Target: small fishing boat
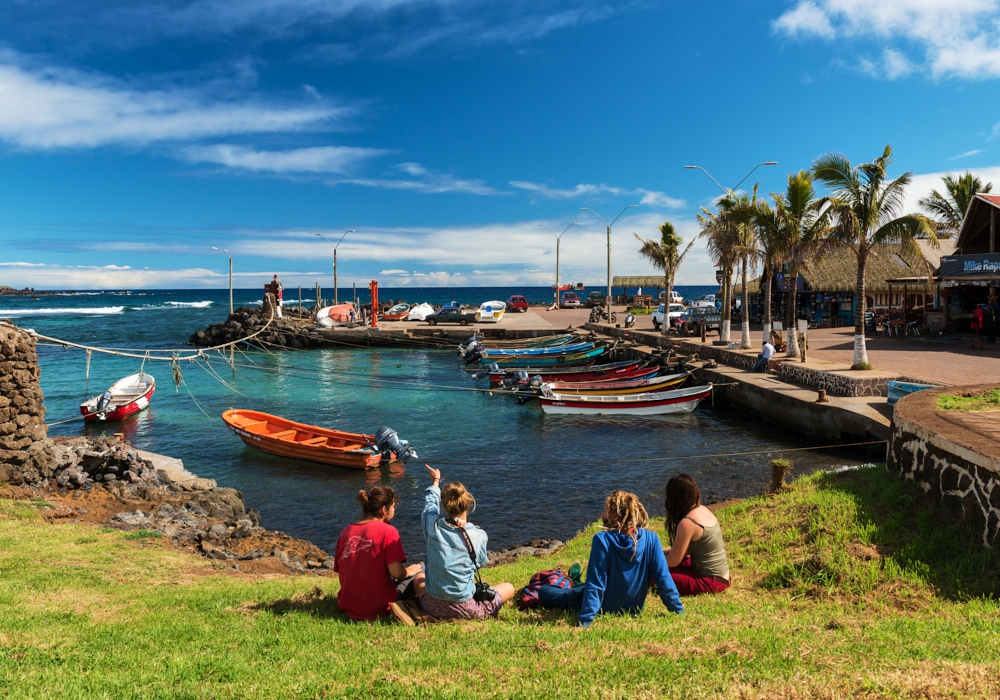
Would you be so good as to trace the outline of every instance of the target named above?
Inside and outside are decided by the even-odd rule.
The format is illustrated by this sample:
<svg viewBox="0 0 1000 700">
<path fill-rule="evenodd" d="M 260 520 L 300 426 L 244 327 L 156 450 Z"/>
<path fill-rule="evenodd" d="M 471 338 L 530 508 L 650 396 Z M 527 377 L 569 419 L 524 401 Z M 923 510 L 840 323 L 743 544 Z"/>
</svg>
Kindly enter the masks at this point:
<svg viewBox="0 0 1000 700">
<path fill-rule="evenodd" d="M 318 311 L 316 319 L 318 324 L 324 327 L 332 327 L 349 324 L 357 319 L 357 314 L 352 304 L 341 304 L 323 308 Z"/>
<path fill-rule="evenodd" d="M 599 415 L 658 415 L 689 412 L 693 411 L 701 401 L 709 397 L 712 391 L 712 385 L 708 385 L 661 392 L 630 395 L 592 396 L 553 393 L 543 394 L 539 399 L 544 413 L 549 414 Z"/>
<path fill-rule="evenodd" d="M 607 348 L 601 347 L 579 352 L 563 353 L 557 355 L 537 356 L 538 355 L 484 358 L 479 361 L 484 364 L 496 364 L 500 367 L 505 368 L 540 367 L 577 366 L 593 365 L 599 357 L 607 352 Z"/>
<path fill-rule="evenodd" d="M 673 390 L 679 388 L 688 377 L 687 373 L 663 376 L 628 380 L 597 382 L 575 383 L 554 382 L 545 384 L 550 388 L 551 392 L 563 395 L 621 395 L 651 393 Z"/>
<path fill-rule="evenodd" d="M 411 309 L 411 305 L 406 303 L 400 303 L 393 306 L 384 313 L 380 315 L 382 320 L 391 321 L 396 321 L 405 320 Z"/>
<path fill-rule="evenodd" d="M 888 381 L 888 396 L 887 400 L 888 404 L 893 405 L 902 398 L 910 394 L 932 388 L 937 388 L 937 385 L 924 384 L 908 382 L 894 381 Z"/>
<path fill-rule="evenodd" d="M 278 456 L 323 464 L 359 469 L 369 469 L 394 460 L 405 462 L 418 455 L 405 441 L 400 441 L 393 430 L 386 428 L 379 428 L 374 435 L 354 434 L 300 423 L 259 411 L 236 409 L 229 409 L 221 415 L 226 425 L 242 439 L 245 444 L 257 450 Z"/>
<path fill-rule="evenodd" d="M 408 321 L 425 321 L 427 317 L 435 312 L 434 308 L 429 303 L 421 303 L 411 308 L 405 318 Z"/>
<path fill-rule="evenodd" d="M 552 336 L 532 341 L 518 340 L 512 340 L 508 341 L 500 340 L 485 341 L 481 335 L 475 334 L 458 346 L 458 354 L 463 357 L 474 348 L 480 346 L 484 347 L 487 351 L 496 349 L 515 350 L 522 350 L 570 345 L 574 338 L 573 334 L 564 334 Z"/>
<path fill-rule="evenodd" d="M 506 309 L 506 303 L 502 301 L 488 301 L 481 304 L 475 315 L 476 322 L 483 323 L 498 323 L 504 316 Z"/>
<path fill-rule="evenodd" d="M 659 372 L 659 367 L 645 368 L 640 368 L 640 360 L 630 360 L 584 368 L 542 368 L 530 367 L 519 369 L 529 376 L 541 375 L 544 381 L 593 381 L 612 378 L 637 378 L 641 376 L 652 376 Z M 477 372 L 474 378 L 479 379 L 489 377 L 491 384 L 498 385 L 513 374 L 513 370 L 501 370 L 498 365 L 491 364 L 486 370 Z"/>
<path fill-rule="evenodd" d="M 530 348 L 481 348 L 482 357 L 506 357 L 541 356 L 556 355 L 562 353 L 571 353 L 587 351 L 595 347 L 593 342 L 582 342 L 580 343 L 570 344 L 558 346 L 550 346 Z"/>
<path fill-rule="evenodd" d="M 147 408 L 155 391 L 155 381 L 152 376 L 140 371 L 116 382 L 99 396 L 90 399 L 80 405 L 80 410 L 86 422 L 101 421 L 121 421 Z"/>
</svg>

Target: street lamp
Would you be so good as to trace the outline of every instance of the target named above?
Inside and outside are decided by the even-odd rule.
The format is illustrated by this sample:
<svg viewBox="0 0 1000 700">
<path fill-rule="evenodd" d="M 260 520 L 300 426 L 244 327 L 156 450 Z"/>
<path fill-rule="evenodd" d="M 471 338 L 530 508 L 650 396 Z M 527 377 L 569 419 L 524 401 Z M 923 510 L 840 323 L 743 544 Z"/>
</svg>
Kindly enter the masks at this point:
<svg viewBox="0 0 1000 700">
<path fill-rule="evenodd" d="M 579 222 L 573 222 L 567 226 L 562 233 L 557 234 L 545 224 L 542 223 L 536 224 L 541 227 L 544 227 L 557 238 L 556 261 L 555 301 L 554 308 L 559 309 L 559 266 L 560 244 L 561 238 L 569 229 L 572 225 L 579 225 Z"/>
<path fill-rule="evenodd" d="M 232 315 L 234 311 L 233 298 L 233 282 L 232 278 L 233 270 L 233 259 L 228 250 L 213 246 L 212 249 L 218 251 L 224 252 L 229 258 L 229 307 L 230 315 Z"/>
<path fill-rule="evenodd" d="M 607 293 L 606 302 L 607 320 L 610 325 L 611 321 L 611 299 L 612 289 L 611 266 L 611 228 L 618 218 L 626 212 L 630 208 L 634 208 L 638 206 L 637 204 L 628 205 L 610 224 L 593 210 L 587 207 L 580 208 L 586 210 L 590 211 L 606 225 L 607 235 Z"/>
<path fill-rule="evenodd" d="M 333 264 L 334 272 L 334 305 L 339 304 L 338 293 L 337 259 L 337 249 L 344 239 L 347 233 L 355 232 L 353 229 L 345 231 L 341 238 L 335 246 L 326 235 L 322 233 L 317 233 L 316 235 L 324 238 L 334 247 L 334 260 Z"/>
<path fill-rule="evenodd" d="M 684 169 L 699 169 L 704 173 L 727 195 L 735 198 L 735 189 L 741 185 L 747 178 L 761 166 L 768 166 L 777 165 L 777 161 L 765 161 L 757 165 L 742 179 L 734 187 L 727 190 L 703 167 L 696 165 L 686 165 Z M 729 270 L 723 270 L 724 279 L 723 286 L 723 310 L 722 317 L 724 318 L 728 315 L 730 300 L 728 297 L 728 290 Z M 720 342 L 729 340 L 729 321 L 727 320 L 722 322 L 722 326 L 720 329 Z M 744 289 L 743 294 L 744 299 L 743 306 L 744 306 L 743 313 L 745 319 L 748 312 L 748 306 L 746 302 L 749 296 Z M 766 334 L 768 329 L 764 329 Z"/>
</svg>

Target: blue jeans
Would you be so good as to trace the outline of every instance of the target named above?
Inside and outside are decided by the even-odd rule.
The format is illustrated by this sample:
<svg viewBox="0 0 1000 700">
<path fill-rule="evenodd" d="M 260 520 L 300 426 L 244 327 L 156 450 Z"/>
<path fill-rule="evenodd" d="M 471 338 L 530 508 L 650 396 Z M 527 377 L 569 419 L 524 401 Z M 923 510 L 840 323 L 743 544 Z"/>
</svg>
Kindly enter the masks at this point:
<svg viewBox="0 0 1000 700">
<path fill-rule="evenodd" d="M 538 598 L 539 606 L 547 608 L 554 608 L 566 610 L 579 610 L 581 606 L 585 590 L 585 585 L 575 588 L 568 588 L 564 589 L 553 586 L 543 586 L 539 589 Z"/>
<path fill-rule="evenodd" d="M 758 359 L 754 367 L 753 372 L 761 372 L 763 367 L 765 372 L 768 363 L 768 359 L 761 356 Z"/>
</svg>

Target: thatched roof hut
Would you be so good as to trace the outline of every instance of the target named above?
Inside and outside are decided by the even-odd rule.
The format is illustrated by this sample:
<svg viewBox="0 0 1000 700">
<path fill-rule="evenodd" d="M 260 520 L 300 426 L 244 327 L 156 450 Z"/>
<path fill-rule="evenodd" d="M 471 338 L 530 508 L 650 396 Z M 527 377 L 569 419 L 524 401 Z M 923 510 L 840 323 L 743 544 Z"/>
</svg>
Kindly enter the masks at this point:
<svg viewBox="0 0 1000 700">
<path fill-rule="evenodd" d="M 665 276 L 661 274 L 660 275 L 644 276 L 613 276 L 612 283 L 613 287 L 655 287 L 663 288 L 665 285 Z"/>
<path fill-rule="evenodd" d="M 866 292 L 870 294 L 877 293 L 888 293 L 890 280 L 912 277 L 927 277 L 931 272 L 923 255 L 918 252 L 907 250 L 900 244 L 875 245 L 869 255 L 866 273 Z M 811 261 L 807 268 L 799 271 L 806 290 L 833 293 L 853 293 L 856 287 L 857 273 L 857 257 L 851 248 L 840 246 L 826 251 L 822 257 Z M 748 282 L 749 295 L 760 295 L 760 278 Z M 741 284 L 734 286 L 734 293 L 741 294 Z"/>
</svg>

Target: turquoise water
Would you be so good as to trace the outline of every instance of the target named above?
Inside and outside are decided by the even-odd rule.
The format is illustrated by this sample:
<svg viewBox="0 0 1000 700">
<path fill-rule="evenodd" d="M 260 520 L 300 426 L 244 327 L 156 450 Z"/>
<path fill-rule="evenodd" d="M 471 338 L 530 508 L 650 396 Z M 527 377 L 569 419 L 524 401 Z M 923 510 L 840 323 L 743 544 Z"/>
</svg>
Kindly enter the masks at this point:
<svg viewBox="0 0 1000 700">
<path fill-rule="evenodd" d="M 414 349 L 316 349 L 236 358 L 253 368 L 212 363 L 218 377 L 192 362 L 180 365 L 186 387 L 175 388 L 167 363 L 146 363 L 158 384 L 150 409 L 123 424 L 89 427 L 77 422 L 50 428 L 50 435 L 124 432 L 134 446 L 180 458 L 191 471 L 242 491 L 249 506 L 260 508 L 264 526 L 309 539 L 329 551 L 342 527 L 357 516 L 356 490 L 378 483 L 393 485 L 402 498 L 395 522 L 413 555 L 423 549 L 418 522 L 428 462 L 441 469 L 446 480 L 461 480 L 476 495 L 479 506 L 473 520 L 488 530 L 493 549 L 540 537 L 567 538 L 599 515 L 606 494 L 617 487 L 637 492 L 652 514 L 661 514 L 664 482 L 679 470 L 693 474 L 708 498 L 723 499 L 762 492 L 770 478 L 769 456 L 707 457 L 701 455 L 805 446 L 811 444 L 736 411 L 705 405 L 689 415 L 624 419 L 544 416 L 537 406 L 482 392 L 459 364 L 454 351 Z M 129 348 L 183 348 L 191 332 L 224 319 L 228 309 L 227 290 L 45 296 L 38 299 L 0 297 L 0 315 L 43 334 L 85 344 Z M 386 424 L 414 445 L 421 457 L 407 465 L 360 472 L 285 460 L 250 450 L 217 417 L 228 407 L 255 408 L 304 422 L 368 433 Z M 88 385 L 84 352 L 40 346 L 42 381 L 50 423 L 78 415 L 78 403 L 140 367 L 140 360 L 93 354 Z M 824 451 L 794 454 L 796 474 L 861 461 L 857 453 Z M 454 289 L 415 295 L 412 290 L 398 295 L 411 300 L 463 298 Z M 258 300 L 257 291 L 237 291 L 236 305 Z M 471 304 L 492 296 L 480 290 L 467 293 Z M 664 456 L 697 455 L 686 461 L 663 461 Z"/>
</svg>

